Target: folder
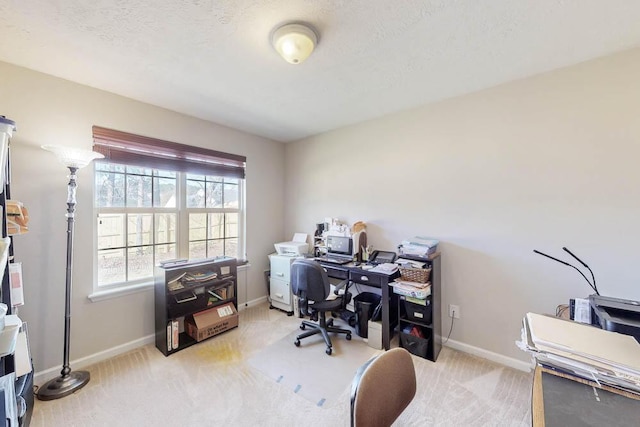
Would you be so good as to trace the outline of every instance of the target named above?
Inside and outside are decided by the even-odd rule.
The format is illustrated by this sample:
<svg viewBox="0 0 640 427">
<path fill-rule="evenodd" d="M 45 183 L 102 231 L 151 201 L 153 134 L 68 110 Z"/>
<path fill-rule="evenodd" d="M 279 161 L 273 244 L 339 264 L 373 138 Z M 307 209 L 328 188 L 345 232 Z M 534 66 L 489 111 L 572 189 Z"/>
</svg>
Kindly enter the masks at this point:
<svg viewBox="0 0 640 427">
<path fill-rule="evenodd" d="M 583 378 L 601 385 L 608 386 L 640 395 L 640 344 L 631 336 L 600 329 L 593 326 L 559 318 L 531 313 L 527 313 L 523 320 L 522 341 L 517 343 L 522 350 L 530 352 L 540 365 L 564 372 L 576 377 Z"/>
<path fill-rule="evenodd" d="M 549 351 L 564 352 L 591 360 L 634 371 L 640 376 L 640 344 L 631 336 L 608 331 L 580 323 L 532 313 L 526 313 L 531 333 L 531 337 L 537 348 Z"/>
</svg>

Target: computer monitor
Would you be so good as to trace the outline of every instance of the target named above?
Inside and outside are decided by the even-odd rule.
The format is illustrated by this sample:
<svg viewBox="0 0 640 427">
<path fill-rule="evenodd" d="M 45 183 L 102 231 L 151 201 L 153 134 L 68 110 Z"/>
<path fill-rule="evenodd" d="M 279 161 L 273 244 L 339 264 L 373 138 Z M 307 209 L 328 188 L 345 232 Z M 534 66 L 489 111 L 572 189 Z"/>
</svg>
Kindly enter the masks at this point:
<svg viewBox="0 0 640 427">
<path fill-rule="evenodd" d="M 327 236 L 327 240 L 326 245 L 327 245 L 328 253 L 346 255 L 352 255 L 353 252 L 352 239 L 351 237 L 335 236 Z"/>
</svg>

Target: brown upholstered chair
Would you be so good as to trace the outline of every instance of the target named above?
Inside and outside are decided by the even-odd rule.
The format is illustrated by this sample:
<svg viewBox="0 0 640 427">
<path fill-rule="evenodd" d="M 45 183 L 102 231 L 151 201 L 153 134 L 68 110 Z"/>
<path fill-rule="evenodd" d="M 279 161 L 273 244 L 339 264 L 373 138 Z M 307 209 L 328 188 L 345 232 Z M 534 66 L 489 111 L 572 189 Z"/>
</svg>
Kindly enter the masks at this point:
<svg viewBox="0 0 640 427">
<path fill-rule="evenodd" d="M 387 427 L 391 426 L 413 399 L 416 392 L 416 379 L 414 366 L 410 353 L 403 348 L 394 348 L 372 359 L 359 368 L 353 381 L 351 395 L 351 427 Z"/>
</svg>

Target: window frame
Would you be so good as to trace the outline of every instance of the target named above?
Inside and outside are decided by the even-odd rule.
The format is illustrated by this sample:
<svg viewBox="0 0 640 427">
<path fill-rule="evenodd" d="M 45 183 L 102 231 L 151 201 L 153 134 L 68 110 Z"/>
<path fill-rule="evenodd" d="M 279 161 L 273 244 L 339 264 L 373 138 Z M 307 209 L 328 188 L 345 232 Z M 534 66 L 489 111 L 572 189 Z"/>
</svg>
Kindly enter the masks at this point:
<svg viewBox="0 0 640 427">
<path fill-rule="evenodd" d="M 107 284 L 99 284 L 98 219 L 100 214 L 116 213 L 125 215 L 123 234 L 124 241 L 125 261 L 129 255 L 125 253 L 129 247 L 126 215 L 140 213 L 154 215 L 154 225 L 152 229 L 154 233 L 153 243 L 148 246 L 155 247 L 155 214 L 164 213 L 175 213 L 177 223 L 175 228 L 176 240 L 176 258 L 189 258 L 189 215 L 193 213 L 204 213 L 208 215 L 212 213 L 237 213 L 237 253 L 233 256 L 241 259 L 246 257 L 246 200 L 245 157 L 135 135 L 94 126 L 94 150 L 106 154 L 104 159 L 96 162 L 176 172 L 176 206 L 168 208 L 151 206 L 147 207 L 126 207 L 126 193 L 124 207 L 97 207 L 97 193 L 94 198 L 93 209 L 94 216 L 93 227 L 93 293 L 88 297 L 93 301 L 99 301 L 107 298 L 139 292 L 153 287 L 154 276 Z M 224 180 L 232 178 L 237 184 L 238 207 L 187 207 L 187 185 L 188 175 L 204 175 L 208 177 L 223 178 L 222 182 L 224 187 Z M 142 143 L 146 144 L 147 150 L 152 150 L 156 143 L 159 148 L 148 156 L 139 149 Z M 94 164 L 93 169 L 93 191 L 95 191 L 97 174 L 101 172 Z M 131 147 L 127 147 L 127 139 L 133 141 Z M 204 241 L 210 241 L 208 229 Z M 124 179 L 127 180 L 128 172 L 125 167 Z M 168 157 L 158 158 L 164 156 L 169 151 Z M 128 151 L 132 147 L 132 152 Z"/>
<path fill-rule="evenodd" d="M 186 191 L 187 173 L 176 172 L 176 208 L 156 207 L 99 207 L 94 203 L 93 208 L 94 212 L 93 233 L 94 238 L 93 253 L 94 273 L 93 284 L 93 295 L 120 290 L 126 291 L 138 287 L 153 286 L 153 275 L 149 277 L 106 284 L 99 284 L 98 280 L 99 274 L 99 265 L 98 224 L 97 220 L 100 214 L 141 214 L 176 213 L 177 226 L 175 231 L 176 235 L 175 243 L 177 251 L 176 258 L 189 258 L 189 246 L 192 241 L 189 238 L 189 215 L 195 213 L 209 214 L 214 213 L 236 213 L 238 217 L 237 232 L 237 250 L 236 258 L 241 259 L 246 253 L 246 246 L 245 223 L 246 213 L 244 200 L 245 180 L 241 179 L 237 180 L 238 190 L 238 208 L 220 207 L 194 207 L 190 208 L 186 206 Z M 127 241 L 128 231 L 126 226 L 129 221 L 125 220 L 125 227 L 123 231 L 124 244 L 123 248 L 125 252 L 130 246 Z M 94 179 L 98 171 L 94 166 Z M 205 242 L 212 240 L 207 236 Z M 154 247 L 156 243 L 148 245 Z"/>
</svg>

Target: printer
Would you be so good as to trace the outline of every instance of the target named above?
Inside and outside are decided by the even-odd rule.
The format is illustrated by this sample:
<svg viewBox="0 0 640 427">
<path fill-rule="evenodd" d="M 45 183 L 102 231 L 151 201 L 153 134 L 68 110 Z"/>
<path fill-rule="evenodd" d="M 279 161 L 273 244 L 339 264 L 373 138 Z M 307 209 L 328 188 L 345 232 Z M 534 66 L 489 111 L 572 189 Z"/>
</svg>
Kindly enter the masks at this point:
<svg viewBox="0 0 640 427">
<path fill-rule="evenodd" d="M 589 298 L 592 314 L 592 324 L 596 325 L 605 330 L 612 331 L 633 336 L 640 344 L 640 302 L 597 295 L 590 295 Z"/>
<path fill-rule="evenodd" d="M 305 233 L 301 233 L 297 232 L 299 233 L 294 233 L 293 238 L 289 241 L 277 243 L 273 244 L 278 255 L 291 256 L 301 256 L 307 254 L 310 246 L 306 243 L 308 235 Z"/>
<path fill-rule="evenodd" d="M 309 246 L 307 243 L 292 241 L 276 243 L 275 242 L 274 246 L 278 255 L 293 256 L 300 256 L 308 253 Z"/>
</svg>

